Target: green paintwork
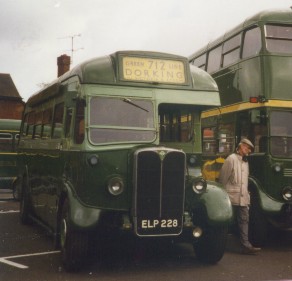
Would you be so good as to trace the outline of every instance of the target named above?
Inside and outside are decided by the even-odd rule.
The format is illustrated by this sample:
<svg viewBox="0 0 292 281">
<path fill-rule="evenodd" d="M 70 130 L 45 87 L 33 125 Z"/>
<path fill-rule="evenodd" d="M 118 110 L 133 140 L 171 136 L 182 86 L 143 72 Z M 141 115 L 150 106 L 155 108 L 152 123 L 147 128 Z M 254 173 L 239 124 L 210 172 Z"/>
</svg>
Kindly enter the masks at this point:
<svg viewBox="0 0 292 281">
<path fill-rule="evenodd" d="M 21 120 L 7 119 L 0 119 L 0 134 L 3 134 L 5 136 L 11 136 L 9 144 L 6 145 L 1 142 L 0 161 L 0 188 L 11 188 L 12 184 L 18 173 L 17 164 L 17 157 L 16 150 L 17 140 L 16 136 L 19 135 Z M 6 140 L 5 141 L 6 144 Z"/>
<path fill-rule="evenodd" d="M 64 104 L 64 110 L 63 125 L 68 120 L 78 120 L 78 105 L 84 109 L 84 140 L 79 143 L 74 139 L 75 129 L 75 121 L 68 128 L 67 136 L 65 130 L 60 127 L 58 138 L 32 138 L 30 134 L 22 136 L 19 145 L 20 177 L 28 177 L 28 189 L 33 207 L 33 215 L 56 231 L 64 197 L 68 198 L 70 209 L 70 218 L 74 226 L 85 230 L 95 228 L 102 222 L 112 223 L 122 229 L 124 220 L 133 224 L 133 211 L 135 155 L 136 150 L 150 148 L 155 149 L 160 145 L 170 148 L 182 149 L 187 153 L 197 154 L 199 159 L 201 152 L 200 123 L 199 117 L 202 110 L 211 106 L 216 106 L 220 104 L 217 85 L 208 73 L 194 67 L 190 67 L 186 58 L 162 53 L 131 51 L 127 52 L 118 52 L 109 56 L 93 59 L 79 65 L 30 98 L 26 104 L 25 113 L 36 112 L 55 108 L 56 104 Z M 149 140 L 114 141 L 99 143 L 92 140 L 92 130 L 97 130 L 104 126 L 108 131 L 117 129 L 121 131 L 130 129 L 126 126 L 92 124 L 90 118 L 94 111 L 90 102 L 97 97 L 107 97 L 121 101 L 130 100 L 140 100 L 149 102 L 153 107 L 154 128 L 137 128 L 143 131 L 154 131 L 154 138 Z M 119 61 L 123 55 L 132 55 L 177 60 L 184 62 L 186 77 L 186 82 L 181 85 L 162 83 L 151 83 L 121 80 Z M 192 114 L 195 119 L 193 128 L 195 132 L 193 140 L 180 144 L 160 143 L 159 132 L 159 108 L 161 104 L 169 104 L 175 106 L 184 105 L 192 108 Z M 185 198 L 185 210 L 190 213 L 198 206 L 203 206 L 208 212 L 200 218 L 208 225 L 229 225 L 231 214 L 231 207 L 228 197 L 219 184 L 210 183 L 206 194 L 200 195 L 194 193 L 190 184 L 185 184 L 186 194 L 191 194 L 189 198 Z M 124 191 L 115 197 L 108 191 L 108 183 L 115 178 L 120 179 L 123 183 Z M 98 162 L 92 166 L 89 162 L 89 158 L 95 156 Z M 112 222 L 107 216 L 113 216 L 116 220 Z M 161 161 L 165 158 L 160 154 Z"/>
<path fill-rule="evenodd" d="M 256 151 L 249 157 L 251 184 L 251 188 L 257 195 L 253 203 L 258 205 L 260 211 L 275 225 L 284 225 L 287 229 L 291 228 L 292 211 L 291 207 L 292 201 L 288 199 L 284 199 L 282 193 L 285 187 L 292 187 L 292 161 L 290 152 L 291 134 L 289 127 L 289 121 L 285 125 L 278 121 L 271 122 L 273 112 L 282 112 L 291 113 L 291 94 L 292 82 L 291 78 L 292 66 L 291 37 L 292 15 L 291 9 L 263 11 L 247 19 L 220 37 L 194 53 L 188 58 L 191 64 L 196 58 L 202 58 L 215 48 L 220 49 L 214 62 L 220 60 L 220 66 L 218 63 L 218 70 L 210 72 L 217 84 L 220 92 L 221 107 L 214 110 L 212 114 L 202 120 L 203 128 L 216 128 L 214 138 L 216 142 L 206 144 L 214 145 L 226 142 L 224 135 L 228 134 L 229 139 L 232 149 L 224 152 L 216 148 L 216 151 L 202 156 L 204 161 L 212 160 L 221 157 L 226 157 L 235 150 L 236 146 L 241 138 L 247 137 L 259 147 L 261 138 L 264 149 Z M 228 57 L 228 52 L 224 51 L 230 44 L 233 48 L 230 53 L 237 49 L 233 56 L 229 57 L 232 62 L 223 66 L 225 57 Z M 244 43 L 253 51 L 249 56 L 243 57 Z M 257 32 L 253 33 L 253 41 L 245 40 L 246 36 L 251 29 Z M 282 139 L 283 145 L 276 145 L 273 139 Z M 257 103 L 250 103 L 250 97 L 260 98 Z M 274 133 L 283 126 L 287 128 L 286 132 Z M 280 154 L 273 153 L 273 149 L 283 149 Z M 279 172 L 274 171 L 276 164 L 282 168 Z M 207 63 L 201 66 L 207 70 Z M 255 51 L 254 46 L 260 46 Z M 212 61 L 209 56 L 208 63 Z M 240 40 L 235 40 L 238 35 Z M 202 63 L 197 59 L 197 64 Z M 262 129 L 266 126 L 266 132 Z M 250 42 L 249 46 L 246 42 Z"/>
</svg>

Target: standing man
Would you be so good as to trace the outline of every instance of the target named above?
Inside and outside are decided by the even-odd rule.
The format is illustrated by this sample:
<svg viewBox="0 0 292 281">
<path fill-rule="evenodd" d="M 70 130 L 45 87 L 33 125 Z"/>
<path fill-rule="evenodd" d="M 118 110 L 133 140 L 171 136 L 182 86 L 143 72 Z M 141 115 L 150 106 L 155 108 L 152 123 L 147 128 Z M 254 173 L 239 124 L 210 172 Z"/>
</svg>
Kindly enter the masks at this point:
<svg viewBox="0 0 292 281">
<path fill-rule="evenodd" d="M 247 161 L 247 157 L 251 152 L 254 148 L 253 144 L 247 139 L 242 139 L 238 145 L 235 153 L 228 156 L 225 161 L 220 172 L 219 180 L 224 186 L 228 194 L 232 204 L 236 220 L 238 225 L 240 237 L 240 241 L 242 248 L 241 254 L 254 254 L 262 249 L 253 247 L 249 241 L 248 236 L 249 214 L 250 196 L 248 190 L 248 186 L 249 166 Z"/>
</svg>

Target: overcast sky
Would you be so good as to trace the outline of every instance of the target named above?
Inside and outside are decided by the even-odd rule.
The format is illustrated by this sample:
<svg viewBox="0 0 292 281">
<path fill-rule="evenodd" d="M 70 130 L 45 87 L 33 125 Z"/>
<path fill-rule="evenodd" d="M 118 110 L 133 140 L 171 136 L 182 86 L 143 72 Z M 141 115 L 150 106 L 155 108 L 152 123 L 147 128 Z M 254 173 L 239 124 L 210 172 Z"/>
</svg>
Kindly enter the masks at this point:
<svg viewBox="0 0 292 281">
<path fill-rule="evenodd" d="M 57 77 L 57 57 L 63 54 L 71 55 L 73 36 L 73 58 L 72 67 L 88 59 L 112 53 L 119 50 L 145 50 L 165 52 L 188 56 L 211 40 L 216 38 L 248 17 L 262 10 L 289 8 L 292 4 L 292 0 L 79 0 L 0 0 L 0 73 L 9 73 L 24 101 L 35 92 L 39 90 L 41 84 L 50 82 Z"/>
</svg>

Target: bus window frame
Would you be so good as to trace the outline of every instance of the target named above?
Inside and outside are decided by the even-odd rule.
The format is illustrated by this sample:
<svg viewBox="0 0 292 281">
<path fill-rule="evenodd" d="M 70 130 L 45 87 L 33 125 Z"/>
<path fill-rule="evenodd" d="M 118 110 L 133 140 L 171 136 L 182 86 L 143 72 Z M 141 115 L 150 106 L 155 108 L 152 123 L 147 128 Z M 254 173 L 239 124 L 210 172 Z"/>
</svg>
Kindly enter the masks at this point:
<svg viewBox="0 0 292 281">
<path fill-rule="evenodd" d="M 203 69 L 204 70 L 206 69 L 207 61 L 207 52 L 204 53 L 198 57 L 194 59 L 192 63 L 199 68 Z M 200 63 L 197 63 L 198 62 Z"/>
<path fill-rule="evenodd" d="M 242 60 L 259 55 L 263 47 L 262 31 L 259 25 L 253 25 L 247 29 L 243 30 L 241 52 L 241 60 Z M 259 36 L 256 37 L 259 39 L 260 44 L 261 45 L 257 46 L 256 52 L 250 52 L 250 50 L 248 54 L 245 54 L 246 46 L 253 46 L 253 44 L 250 44 L 249 38 L 247 40 L 247 33 L 252 34 L 249 32 L 254 32 L 252 31 L 257 31 Z M 255 42 L 253 39 L 252 42 Z M 251 38 L 254 39 L 254 37 Z"/>
<path fill-rule="evenodd" d="M 234 63 L 238 62 L 240 59 L 241 50 L 242 42 L 242 33 L 239 33 L 233 36 L 234 37 L 229 38 L 223 42 L 222 57 L 222 67 L 225 67 Z M 226 61 L 226 60 L 232 53 L 232 56 Z M 236 54 L 236 58 L 233 57 L 233 54 Z"/>
<path fill-rule="evenodd" d="M 63 137 L 64 121 L 64 102 L 62 101 L 63 102 L 56 103 L 54 107 L 54 111 L 52 125 L 52 129 L 51 138 L 54 139 L 59 139 Z M 61 114 L 60 116 L 58 115 Z"/>
<path fill-rule="evenodd" d="M 50 139 L 52 135 L 52 123 L 53 109 L 51 106 L 43 111 L 43 116 L 42 129 L 42 133 L 41 138 L 44 139 Z M 47 134 L 45 133 L 48 132 Z M 47 129 L 48 127 L 48 131 Z"/>
<path fill-rule="evenodd" d="M 207 65 L 206 70 L 210 73 L 217 71 L 221 68 L 222 64 L 222 51 L 223 43 L 221 43 L 210 50 L 208 51 L 207 60 Z M 212 67 L 210 71 L 210 55 L 214 56 L 215 58 L 217 55 L 217 50 L 219 54 L 219 61 L 216 61 L 216 65 L 212 64 Z M 220 65 L 217 65 L 218 64 Z"/>
<path fill-rule="evenodd" d="M 292 36 L 291 34 L 291 38 L 275 36 L 271 36 L 268 32 L 267 28 L 270 26 L 274 26 L 281 27 L 289 26 L 292 30 L 292 25 L 290 24 L 282 24 L 270 23 L 266 23 L 264 26 L 264 31 L 265 47 L 267 51 L 267 52 L 274 53 L 287 54 L 291 54 L 292 44 Z M 278 44 L 275 46 L 269 46 L 268 42 L 274 42 L 272 41 L 280 43 L 289 42 L 290 42 L 291 46 L 290 46 L 289 50 L 285 51 L 283 50 L 275 49 L 276 46 L 283 46 L 283 44 Z"/>
</svg>

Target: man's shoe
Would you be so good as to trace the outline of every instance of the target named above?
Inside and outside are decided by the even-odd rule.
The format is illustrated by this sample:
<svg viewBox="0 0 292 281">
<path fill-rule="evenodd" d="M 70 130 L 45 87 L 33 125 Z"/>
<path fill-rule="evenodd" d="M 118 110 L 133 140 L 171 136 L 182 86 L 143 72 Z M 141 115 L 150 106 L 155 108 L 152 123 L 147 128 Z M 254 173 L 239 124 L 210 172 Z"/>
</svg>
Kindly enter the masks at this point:
<svg viewBox="0 0 292 281">
<path fill-rule="evenodd" d="M 262 249 L 260 248 L 259 248 L 251 246 L 252 247 L 243 247 L 241 251 L 241 254 L 248 255 L 254 255 Z"/>
</svg>

